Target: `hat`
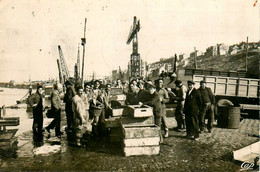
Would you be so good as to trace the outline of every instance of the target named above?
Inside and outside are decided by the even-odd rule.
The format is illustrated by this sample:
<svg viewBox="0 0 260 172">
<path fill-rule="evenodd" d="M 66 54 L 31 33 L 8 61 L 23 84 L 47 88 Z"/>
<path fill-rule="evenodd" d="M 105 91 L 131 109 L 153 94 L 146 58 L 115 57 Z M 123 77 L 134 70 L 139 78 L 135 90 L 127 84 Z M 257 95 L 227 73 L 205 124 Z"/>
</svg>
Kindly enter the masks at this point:
<svg viewBox="0 0 260 172">
<path fill-rule="evenodd" d="M 200 84 L 205 83 L 206 83 L 203 79 L 202 81 L 201 79 Z"/>
<path fill-rule="evenodd" d="M 190 80 L 189 81 L 188 79 L 187 84 L 191 84 L 195 85 L 195 82 Z"/>
<path fill-rule="evenodd" d="M 147 83 L 147 88 L 156 88 L 156 86 L 155 85 L 151 83 Z"/>
<path fill-rule="evenodd" d="M 182 83 L 182 81 L 180 80 L 176 80 L 174 83 L 177 85 Z"/>
</svg>

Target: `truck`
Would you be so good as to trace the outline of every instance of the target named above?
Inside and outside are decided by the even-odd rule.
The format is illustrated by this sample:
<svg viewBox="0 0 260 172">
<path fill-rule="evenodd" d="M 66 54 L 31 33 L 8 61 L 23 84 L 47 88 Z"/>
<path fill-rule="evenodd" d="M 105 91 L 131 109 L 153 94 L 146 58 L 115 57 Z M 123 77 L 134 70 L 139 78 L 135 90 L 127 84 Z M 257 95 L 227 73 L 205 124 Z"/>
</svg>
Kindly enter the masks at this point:
<svg viewBox="0 0 260 172">
<path fill-rule="evenodd" d="M 243 71 L 239 72 L 231 72 L 215 71 L 209 70 L 187 69 L 178 69 L 177 72 L 177 79 L 180 79 L 183 83 L 183 84 L 187 86 L 187 81 L 192 79 L 195 83 L 195 88 L 199 88 L 201 79 L 206 82 L 207 87 L 210 87 L 214 94 L 216 99 L 216 108 L 222 102 L 227 101 L 231 102 L 235 106 L 240 106 L 242 114 L 247 114 L 254 115 L 254 117 L 259 118 L 259 112 L 260 108 L 259 103 L 259 91 L 260 79 L 250 78 L 246 78 L 246 72 Z M 173 82 L 165 86 L 168 87 L 174 87 Z M 164 84 L 168 84 L 167 78 Z"/>
</svg>

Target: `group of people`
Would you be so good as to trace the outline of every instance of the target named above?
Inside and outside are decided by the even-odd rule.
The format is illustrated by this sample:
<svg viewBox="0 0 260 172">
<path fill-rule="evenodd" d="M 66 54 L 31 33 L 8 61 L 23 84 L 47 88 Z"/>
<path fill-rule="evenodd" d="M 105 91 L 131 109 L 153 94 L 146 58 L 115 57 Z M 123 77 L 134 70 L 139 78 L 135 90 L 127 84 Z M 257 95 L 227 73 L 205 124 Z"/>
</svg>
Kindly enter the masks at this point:
<svg viewBox="0 0 260 172">
<path fill-rule="evenodd" d="M 49 131 L 55 128 L 55 135 L 60 138 L 63 133 L 60 131 L 62 99 L 64 101 L 67 124 L 66 129 L 67 133 L 72 133 L 73 137 L 73 143 L 78 146 L 81 146 L 81 140 L 85 132 L 91 132 L 93 136 L 95 137 L 102 136 L 106 133 L 105 122 L 105 118 L 111 115 L 112 111 L 110 97 L 111 99 L 111 84 L 106 84 L 105 87 L 100 88 L 101 83 L 98 79 L 92 84 L 86 83 L 83 88 L 81 84 L 77 84 L 73 79 L 70 79 L 64 83 L 66 87 L 65 94 L 62 94 L 63 88 L 61 84 L 55 84 L 53 92 L 51 94 L 51 108 L 50 110 L 54 117 L 53 121 L 43 130 L 43 115 L 44 109 L 42 92 L 43 87 L 40 85 L 37 86 L 37 91 L 29 97 L 28 101 L 29 105 L 33 107 L 33 130 L 34 138 L 38 140 L 43 140 L 43 131 L 51 132 Z M 126 96 L 125 105 L 137 105 L 141 106 L 146 105 L 153 107 L 154 123 L 165 131 L 160 133 L 160 141 L 163 142 L 163 137 L 166 138 L 169 136 L 167 120 L 166 119 L 166 104 L 177 102 L 176 112 L 175 115 L 177 123 L 176 131 L 187 132 L 187 137 L 196 140 L 199 138 L 199 133 L 205 132 L 206 128 L 211 132 L 214 119 L 214 110 L 215 98 L 210 88 L 206 87 L 205 81 L 200 81 L 200 88 L 198 89 L 194 88 L 195 83 L 192 81 L 187 81 L 188 90 L 181 80 L 175 80 L 176 87 L 172 89 L 171 88 L 165 89 L 164 86 L 164 79 L 159 77 L 154 83 L 150 80 L 146 81 L 133 79 L 128 85 L 128 89 L 124 88 L 118 80 L 116 87 L 123 89 Z M 90 122 L 90 117 L 92 126 L 91 131 L 87 131 L 87 123 Z M 205 117 L 208 113 L 208 122 L 206 126 L 205 122 Z"/>
<path fill-rule="evenodd" d="M 207 127 L 208 132 L 211 133 L 214 120 L 214 109 L 215 99 L 214 95 L 209 87 L 206 87 L 206 82 L 201 80 L 200 84 L 200 88 L 198 89 L 195 88 L 195 82 L 191 81 L 187 81 L 188 88 L 183 84 L 181 80 L 175 80 L 176 87 L 174 89 L 170 88 L 166 90 L 164 87 L 164 78 L 160 78 L 155 81 L 155 86 L 152 81 L 147 81 L 146 83 L 141 80 L 137 83 L 136 80 L 132 80 L 129 85 L 129 90 L 126 97 L 126 104 L 134 105 L 138 105 L 142 106 L 144 104 L 152 106 L 155 120 L 155 124 L 164 130 L 164 134 L 160 133 L 161 142 L 163 141 L 163 137 L 167 138 L 169 134 L 168 127 L 166 117 L 166 103 L 172 103 L 177 102 L 175 117 L 177 122 L 176 130 L 182 132 L 186 131 L 187 137 L 191 139 L 198 140 L 199 134 L 205 132 Z M 209 120 L 206 126 L 205 119 L 206 115 Z"/>
</svg>

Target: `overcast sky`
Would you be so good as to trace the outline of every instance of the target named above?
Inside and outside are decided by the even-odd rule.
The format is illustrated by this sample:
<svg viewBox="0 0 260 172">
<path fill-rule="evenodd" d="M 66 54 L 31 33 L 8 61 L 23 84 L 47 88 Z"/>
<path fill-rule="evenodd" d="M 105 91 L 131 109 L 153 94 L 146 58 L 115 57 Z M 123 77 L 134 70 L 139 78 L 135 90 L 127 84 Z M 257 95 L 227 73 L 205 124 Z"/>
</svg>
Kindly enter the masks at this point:
<svg viewBox="0 0 260 172">
<path fill-rule="evenodd" d="M 245 41 L 248 35 L 250 42 L 259 40 L 259 1 L 255 7 L 252 7 L 256 0 L 166 0 L 163 1 L 153 0 L 56 0 L 0 0 L 0 81 L 28 81 L 30 76 L 32 80 L 45 80 L 49 78 L 58 78 L 58 72 L 56 60 L 59 56 L 57 46 L 60 45 L 63 51 L 64 56 L 71 74 L 74 74 L 73 66 L 76 62 L 78 45 L 84 33 L 84 18 L 87 18 L 86 44 L 85 67 L 85 75 L 91 75 L 93 71 L 99 76 L 109 75 L 113 69 L 117 69 L 120 65 L 122 69 L 126 69 L 132 50 L 132 45 L 127 45 L 126 41 L 135 15 L 140 20 L 141 28 L 138 36 L 139 40 L 139 51 L 141 58 L 149 63 L 159 60 L 161 58 L 168 58 L 176 54 L 184 53 L 188 54 L 195 48 L 203 52 L 209 46 L 219 43 L 233 44 Z M 82 56 L 82 45 L 81 48 L 81 58 Z"/>
</svg>

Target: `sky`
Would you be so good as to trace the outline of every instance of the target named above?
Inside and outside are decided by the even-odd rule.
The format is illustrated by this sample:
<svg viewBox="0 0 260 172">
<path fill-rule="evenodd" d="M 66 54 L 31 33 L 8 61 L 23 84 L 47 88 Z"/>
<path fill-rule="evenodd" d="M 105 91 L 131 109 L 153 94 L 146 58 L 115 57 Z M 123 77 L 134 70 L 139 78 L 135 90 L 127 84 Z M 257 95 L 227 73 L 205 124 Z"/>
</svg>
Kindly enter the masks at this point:
<svg viewBox="0 0 260 172">
<path fill-rule="evenodd" d="M 168 0 L 161 1 L 155 0 L 40 0 L 0 0 L 0 81 L 5 82 L 13 80 L 18 82 L 32 80 L 46 80 L 50 78 L 58 79 L 58 70 L 56 61 L 59 57 L 57 45 L 61 46 L 71 76 L 74 76 L 74 66 L 76 62 L 78 47 L 84 34 L 84 21 L 87 17 L 84 77 L 91 76 L 94 70 L 96 76 L 99 77 L 110 75 L 112 70 L 120 68 L 126 70 L 132 51 L 132 45 L 127 45 L 126 42 L 135 15 L 140 20 L 141 28 L 138 34 L 139 46 L 139 51 L 141 58 L 149 63 L 157 61 L 161 58 L 168 58 L 176 54 L 180 54 L 184 53 L 188 55 L 195 49 L 205 52 L 207 47 L 221 43 L 229 45 L 235 44 L 246 40 L 248 35 L 250 43 L 260 41 L 259 34 L 260 21 L 259 2 L 253 7 L 256 0 Z M 82 55 L 83 47 L 80 45 L 80 55 L 82 61 Z"/>
</svg>

